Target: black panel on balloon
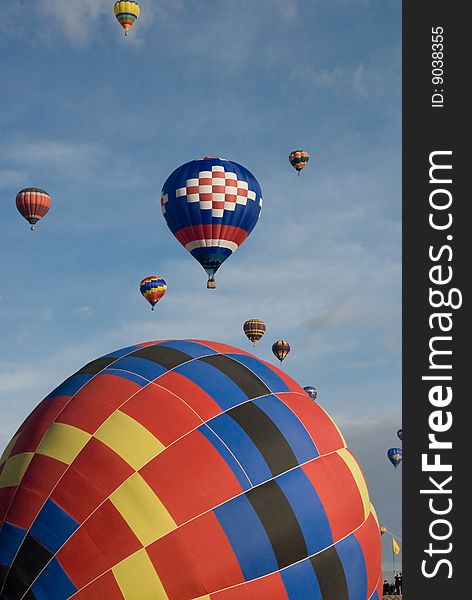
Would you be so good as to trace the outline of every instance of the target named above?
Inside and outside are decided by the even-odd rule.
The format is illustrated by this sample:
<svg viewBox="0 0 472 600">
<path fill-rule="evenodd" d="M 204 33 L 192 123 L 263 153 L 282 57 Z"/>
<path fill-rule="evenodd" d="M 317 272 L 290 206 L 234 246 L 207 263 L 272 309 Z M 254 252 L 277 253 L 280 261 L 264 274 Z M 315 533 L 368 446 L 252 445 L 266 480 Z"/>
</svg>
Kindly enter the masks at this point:
<svg viewBox="0 0 472 600">
<path fill-rule="evenodd" d="M 280 569 L 306 558 L 308 554 L 305 540 L 297 519 L 286 497 L 276 482 L 272 480 L 248 491 L 246 495 L 259 517 L 267 534 L 273 549 Z"/>
<path fill-rule="evenodd" d="M 278 475 L 298 465 L 297 459 L 288 442 L 272 420 L 257 406 L 251 402 L 247 402 L 227 411 L 227 415 L 237 422 L 240 426 L 251 439 L 258 449 L 269 467 L 273 476 Z"/>
<path fill-rule="evenodd" d="M 349 595 L 343 566 L 337 552 L 336 548 L 333 546 L 310 558 L 313 567 L 319 584 L 323 600 L 349 600 Z"/>
<path fill-rule="evenodd" d="M 7 577 L 1 600 L 19 600 L 34 581 L 39 574 L 51 559 L 54 555 L 38 542 L 31 534 L 27 534 L 12 565 L 10 572 Z M 29 597 L 34 599 L 34 596 Z"/>
<path fill-rule="evenodd" d="M 77 371 L 76 375 L 81 374 L 96 374 L 104 369 L 117 360 L 117 357 L 103 357 L 93 361 L 89 363 L 83 367 L 78 371 Z"/>
<path fill-rule="evenodd" d="M 238 385 L 250 400 L 270 393 L 271 391 L 256 375 L 245 366 L 232 358 L 219 354 L 202 357 L 200 360 L 213 366 L 221 371 L 237 385 Z"/>
<path fill-rule="evenodd" d="M 141 348 L 131 353 L 129 356 L 142 358 L 160 365 L 168 369 L 172 369 L 193 359 L 193 357 L 179 350 L 161 345 L 156 345 L 154 346 L 149 346 Z"/>
</svg>

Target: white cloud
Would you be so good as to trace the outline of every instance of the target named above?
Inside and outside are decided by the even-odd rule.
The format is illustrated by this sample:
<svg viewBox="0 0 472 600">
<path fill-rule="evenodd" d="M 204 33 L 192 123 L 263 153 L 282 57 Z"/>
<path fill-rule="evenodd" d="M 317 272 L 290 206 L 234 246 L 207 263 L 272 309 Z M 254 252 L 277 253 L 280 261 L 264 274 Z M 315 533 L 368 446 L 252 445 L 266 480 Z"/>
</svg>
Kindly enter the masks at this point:
<svg viewBox="0 0 472 600">
<path fill-rule="evenodd" d="M 41 20 L 48 22 L 48 32 L 50 36 L 55 29 L 54 25 L 59 26 L 66 37 L 76 44 L 82 45 L 95 33 L 98 26 L 98 21 L 104 16 L 110 13 L 113 15 L 113 3 L 108 0 L 82 0 L 78 1 L 58 0 L 42 0 L 36 9 L 41 12 Z"/>
</svg>

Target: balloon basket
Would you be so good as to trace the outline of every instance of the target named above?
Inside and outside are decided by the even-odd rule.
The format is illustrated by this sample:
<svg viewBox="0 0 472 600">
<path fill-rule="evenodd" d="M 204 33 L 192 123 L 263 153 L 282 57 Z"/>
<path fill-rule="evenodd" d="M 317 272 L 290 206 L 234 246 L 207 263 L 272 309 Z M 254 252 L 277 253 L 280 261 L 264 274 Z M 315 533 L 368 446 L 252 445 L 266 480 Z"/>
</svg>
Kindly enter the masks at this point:
<svg viewBox="0 0 472 600">
<path fill-rule="evenodd" d="M 216 281 L 213 279 L 209 279 L 207 282 L 207 289 L 215 289 L 216 287 Z"/>
</svg>

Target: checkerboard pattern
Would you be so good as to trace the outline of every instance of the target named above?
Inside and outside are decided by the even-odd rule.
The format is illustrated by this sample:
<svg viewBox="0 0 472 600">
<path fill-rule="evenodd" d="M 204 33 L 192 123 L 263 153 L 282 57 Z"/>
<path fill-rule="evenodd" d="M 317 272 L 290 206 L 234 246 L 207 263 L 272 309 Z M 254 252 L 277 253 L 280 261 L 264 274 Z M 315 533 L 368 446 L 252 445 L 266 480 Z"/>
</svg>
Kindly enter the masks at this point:
<svg viewBox="0 0 472 600">
<path fill-rule="evenodd" d="M 161 208 L 169 228 L 178 240 L 204 268 L 211 277 L 219 267 L 247 238 L 259 219 L 263 202 L 261 189 L 255 177 L 243 166 L 225 159 L 205 157 L 185 164 L 174 171 L 164 184 L 161 194 Z"/>
<path fill-rule="evenodd" d="M 249 189 L 247 181 L 239 181 L 236 173 L 225 171 L 224 167 L 220 165 L 213 165 L 210 171 L 200 171 L 197 178 L 191 178 L 186 180 L 186 185 L 175 190 L 176 197 L 180 197 L 185 196 L 188 203 L 193 203 L 198 202 L 201 210 L 211 210 L 212 217 L 223 217 L 224 210 L 235 211 L 237 204 L 245 206 L 249 200 L 256 201 L 256 192 Z M 164 215 L 165 213 L 165 206 L 168 199 L 168 195 L 164 193 L 161 197 L 161 204 Z M 262 197 L 258 201 L 262 208 Z"/>
<path fill-rule="evenodd" d="M 208 341 L 170 340 L 134 345 L 90 362 L 48 395 L 19 428 L 0 460 L 0 600 L 98 600 L 194 600 L 295 599 L 306 597 L 334 600 L 364 599 L 380 600 L 379 590 L 381 556 L 378 523 L 361 470 L 332 419 L 290 378 L 278 369 L 236 348 Z"/>
</svg>

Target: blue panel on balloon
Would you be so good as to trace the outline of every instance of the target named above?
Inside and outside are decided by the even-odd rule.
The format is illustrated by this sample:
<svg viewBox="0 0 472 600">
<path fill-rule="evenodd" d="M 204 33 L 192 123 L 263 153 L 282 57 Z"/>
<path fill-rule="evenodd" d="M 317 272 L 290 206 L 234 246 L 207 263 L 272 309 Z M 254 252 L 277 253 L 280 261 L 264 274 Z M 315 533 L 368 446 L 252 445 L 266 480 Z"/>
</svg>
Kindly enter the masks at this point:
<svg viewBox="0 0 472 600">
<path fill-rule="evenodd" d="M 48 499 L 35 520 L 31 528 L 30 533 L 52 553 L 56 553 L 65 542 L 80 525 L 52 500 Z"/>
<path fill-rule="evenodd" d="M 141 347 L 138 346 L 128 346 L 130 347 L 123 348 L 112 352 L 104 356 L 103 358 L 117 358 L 117 359 L 121 357 L 131 353 L 136 350 L 137 350 Z"/>
<path fill-rule="evenodd" d="M 279 429 L 287 441 L 296 456 L 299 464 L 301 464 L 319 456 L 319 453 L 311 437 L 304 426 L 290 408 L 285 405 L 280 399 L 273 395 L 269 395 L 252 401 L 266 413 Z"/>
<path fill-rule="evenodd" d="M 289 600 L 323 600 L 318 581 L 312 565 L 309 559 L 304 560 L 288 567 L 280 572 L 286 589 Z"/>
<path fill-rule="evenodd" d="M 180 351 L 185 353 L 194 358 L 216 354 L 216 351 L 202 344 L 189 341 L 185 340 L 172 340 L 163 342 L 162 346 L 172 348 Z"/>
<path fill-rule="evenodd" d="M 214 513 L 225 532 L 242 570 L 245 580 L 250 580 L 278 570 L 276 558 L 270 542 L 260 520 L 251 504 L 244 494 L 236 497 L 220 506 L 214 509 Z"/>
<path fill-rule="evenodd" d="M 273 477 L 272 473 L 261 453 L 254 443 L 251 439 L 235 420 L 226 414 L 222 414 L 210 420 L 207 424 L 221 439 L 231 451 L 239 462 L 249 477 L 253 485 L 269 480 Z"/>
<path fill-rule="evenodd" d="M 203 425 L 198 429 L 216 449 L 231 469 L 238 480 L 243 490 L 245 491 L 251 488 L 251 483 L 245 474 L 242 468 L 228 448 L 212 430 L 208 425 Z"/>
<path fill-rule="evenodd" d="M 39 576 L 33 585 L 32 589 L 37 600 L 66 600 L 75 593 L 77 589 L 69 578 L 56 558 L 53 558 Z"/>
<path fill-rule="evenodd" d="M 132 356 L 127 356 L 120 359 L 112 365 L 112 369 L 119 369 L 130 372 L 145 378 L 151 382 L 161 375 L 167 372 L 167 368 L 155 362 L 138 357 Z"/>
<path fill-rule="evenodd" d="M 309 556 L 329 547 L 333 542 L 330 525 L 326 513 L 320 500 L 313 486 L 307 477 L 301 469 L 297 468 L 277 477 L 276 481 L 284 493 L 292 508 L 296 516 L 305 539 Z"/>
<path fill-rule="evenodd" d="M 349 600 L 364 600 L 367 595 L 367 573 L 363 553 L 359 543 L 354 535 L 352 534 L 336 544 L 336 549 L 339 557 L 343 565 L 349 594 Z"/>
<path fill-rule="evenodd" d="M 85 374 L 81 374 L 73 375 L 66 380 L 59 386 L 49 394 L 46 398 L 49 398 L 61 396 L 71 396 L 74 394 L 90 380 L 94 375 L 92 374 Z"/>
<path fill-rule="evenodd" d="M 5 522 L 0 527 L 0 564 L 6 565 L 10 565 L 14 558 L 26 534 L 26 531 L 19 527 L 9 523 Z"/>
<path fill-rule="evenodd" d="M 228 354 L 226 355 L 238 361 L 247 367 L 257 375 L 267 386 L 273 393 L 290 391 L 289 388 L 283 380 L 270 368 L 262 363 L 257 359 L 250 356 L 239 354 Z"/>
<path fill-rule="evenodd" d="M 187 377 L 203 389 L 223 410 L 227 410 L 247 400 L 247 396 L 243 392 L 240 387 L 218 369 L 204 362 L 196 360 L 182 365 L 176 368 L 174 372 L 179 373 Z"/>
</svg>

